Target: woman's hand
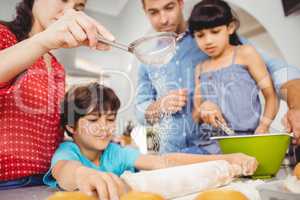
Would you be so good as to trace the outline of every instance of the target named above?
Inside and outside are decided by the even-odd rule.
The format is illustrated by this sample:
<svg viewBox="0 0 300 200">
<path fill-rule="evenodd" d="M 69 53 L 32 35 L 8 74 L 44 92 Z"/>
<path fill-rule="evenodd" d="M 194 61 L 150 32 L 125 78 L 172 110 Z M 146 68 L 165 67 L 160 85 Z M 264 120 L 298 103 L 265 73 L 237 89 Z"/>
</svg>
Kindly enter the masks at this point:
<svg viewBox="0 0 300 200">
<path fill-rule="evenodd" d="M 240 166 L 242 171 L 240 175 L 253 175 L 256 170 L 258 166 L 258 162 L 257 162 L 256 158 L 252 157 L 242 153 L 237 153 L 233 154 L 228 154 L 223 156 L 225 156 L 225 160 L 229 162 L 230 164 Z"/>
<path fill-rule="evenodd" d="M 114 39 L 113 35 L 100 24 L 90 17 L 83 12 L 71 9 L 68 10 L 44 31 L 36 35 L 42 47 L 49 51 L 49 50 L 61 48 L 72 48 L 84 45 L 90 47 L 94 49 L 103 50 L 109 50 L 111 46 L 101 43 L 99 43 L 95 35 L 99 34 L 106 39 L 113 41 Z"/>
<path fill-rule="evenodd" d="M 226 123 L 222 115 L 220 108 L 214 103 L 210 101 L 206 101 L 202 103 L 200 107 L 200 114 L 201 120 L 205 123 L 209 124 L 217 128 L 219 128 L 219 126 L 217 122 L 216 121 L 217 119 L 223 123 L 223 124 L 227 124 Z"/>
<path fill-rule="evenodd" d="M 88 195 L 93 195 L 97 196 L 100 200 L 116 200 L 120 199 L 121 195 L 128 192 L 129 188 L 119 177 L 115 175 L 110 173 L 106 173 L 98 171 L 85 167 L 80 167 L 76 170 L 75 177 L 77 186 L 79 190 L 80 191 Z"/>
</svg>

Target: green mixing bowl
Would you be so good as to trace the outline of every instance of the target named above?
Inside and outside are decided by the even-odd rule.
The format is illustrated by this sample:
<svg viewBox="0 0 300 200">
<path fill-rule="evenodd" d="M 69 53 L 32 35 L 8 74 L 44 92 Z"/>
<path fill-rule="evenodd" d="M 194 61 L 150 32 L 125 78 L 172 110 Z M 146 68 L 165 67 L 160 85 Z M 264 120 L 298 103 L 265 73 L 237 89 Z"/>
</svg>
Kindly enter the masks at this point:
<svg viewBox="0 0 300 200">
<path fill-rule="evenodd" d="M 254 135 L 232 136 L 212 137 L 211 139 L 218 141 L 221 149 L 224 154 L 235 153 L 244 153 L 248 155 L 256 158 L 259 163 L 259 166 L 252 178 L 258 179 L 264 179 L 271 178 L 276 175 L 279 170 L 288 148 L 290 141 L 290 135 L 285 133 L 281 133 L 279 134 L 270 134 Z"/>
</svg>

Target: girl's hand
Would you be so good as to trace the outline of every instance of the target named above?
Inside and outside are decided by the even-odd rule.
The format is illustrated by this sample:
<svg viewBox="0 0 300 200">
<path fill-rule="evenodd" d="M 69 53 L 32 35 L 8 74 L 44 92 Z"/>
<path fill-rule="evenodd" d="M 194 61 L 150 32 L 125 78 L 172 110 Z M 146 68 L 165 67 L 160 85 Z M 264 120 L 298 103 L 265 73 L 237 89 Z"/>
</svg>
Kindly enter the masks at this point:
<svg viewBox="0 0 300 200">
<path fill-rule="evenodd" d="M 61 48 L 72 48 L 84 45 L 95 49 L 102 50 L 106 50 L 110 49 L 110 46 L 98 42 L 95 35 L 100 34 L 105 38 L 112 41 L 115 40 L 111 33 L 107 30 L 100 24 L 90 17 L 83 12 L 71 9 L 68 10 L 44 31 L 36 35 L 36 37 L 44 49 L 49 50 Z"/>
<path fill-rule="evenodd" d="M 244 175 L 246 176 L 254 174 L 258 166 L 258 162 L 257 162 L 256 158 L 252 157 L 242 153 L 237 153 L 233 154 L 228 154 L 223 156 L 225 156 L 225 160 L 229 162 L 230 164 L 239 166 L 240 168 L 241 166 L 241 174 L 236 174 L 239 175 Z"/>
<path fill-rule="evenodd" d="M 217 122 L 216 121 L 217 119 L 223 123 L 223 124 L 227 124 L 226 123 L 222 115 L 220 108 L 214 103 L 210 101 L 206 101 L 202 103 L 200 107 L 200 117 L 203 122 L 211 125 L 217 128 L 219 128 L 219 126 Z"/>
<path fill-rule="evenodd" d="M 119 200 L 122 195 L 123 194 L 128 192 L 129 188 L 119 177 L 115 175 L 110 173 L 106 173 L 98 171 L 85 167 L 81 167 L 76 170 L 75 176 L 76 178 L 76 183 L 79 190 L 80 191 L 86 194 L 91 196 L 92 195 L 97 196 L 99 200 Z"/>
<path fill-rule="evenodd" d="M 256 134 L 264 134 L 269 132 L 269 127 L 265 125 L 261 124 L 256 128 L 255 133 Z"/>
</svg>

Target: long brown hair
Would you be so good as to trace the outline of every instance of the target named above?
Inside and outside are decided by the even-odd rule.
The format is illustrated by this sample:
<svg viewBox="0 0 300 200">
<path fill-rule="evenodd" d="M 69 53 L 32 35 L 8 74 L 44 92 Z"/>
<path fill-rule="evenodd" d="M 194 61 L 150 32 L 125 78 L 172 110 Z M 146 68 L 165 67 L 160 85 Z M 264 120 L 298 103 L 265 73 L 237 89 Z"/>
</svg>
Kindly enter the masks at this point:
<svg viewBox="0 0 300 200">
<path fill-rule="evenodd" d="M 6 26 L 15 34 L 18 41 L 21 41 L 27 38 L 29 38 L 28 37 L 33 25 L 33 17 L 32 10 L 34 2 L 34 0 L 22 0 L 16 7 L 16 14 L 15 18 L 11 21 L 0 21 L 0 23 Z"/>
</svg>

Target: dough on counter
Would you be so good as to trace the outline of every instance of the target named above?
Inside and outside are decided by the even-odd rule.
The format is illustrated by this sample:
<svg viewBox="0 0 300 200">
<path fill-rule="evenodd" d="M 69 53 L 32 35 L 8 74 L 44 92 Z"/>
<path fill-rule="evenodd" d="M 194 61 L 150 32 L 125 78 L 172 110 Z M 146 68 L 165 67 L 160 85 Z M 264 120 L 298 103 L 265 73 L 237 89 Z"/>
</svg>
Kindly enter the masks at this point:
<svg viewBox="0 0 300 200">
<path fill-rule="evenodd" d="M 240 192 L 233 190 L 219 189 L 215 189 L 217 190 L 209 190 L 201 193 L 195 200 L 248 200 L 248 199 L 245 195 Z"/>
<path fill-rule="evenodd" d="M 173 167 L 155 170 L 145 171 L 140 172 L 136 173 L 124 173 L 121 177 L 134 191 L 149 192 L 158 194 L 162 195 L 165 199 L 172 199 L 192 194 L 203 191 L 209 189 L 217 188 L 229 184 L 233 180 L 236 174 L 235 174 L 233 166 L 226 161 L 222 160 L 213 161 Z"/>
<path fill-rule="evenodd" d="M 298 178 L 296 179 L 300 180 L 300 163 L 299 163 L 295 166 L 294 171 L 294 175 Z"/>
<path fill-rule="evenodd" d="M 141 192 L 134 191 L 130 192 L 126 194 L 121 197 L 121 200 L 165 200 L 164 198 L 157 194 L 152 193 L 142 192 Z"/>
<path fill-rule="evenodd" d="M 97 200 L 97 198 L 93 196 L 89 196 L 84 194 L 80 192 L 57 192 L 53 195 L 51 196 L 46 200 Z"/>
</svg>

